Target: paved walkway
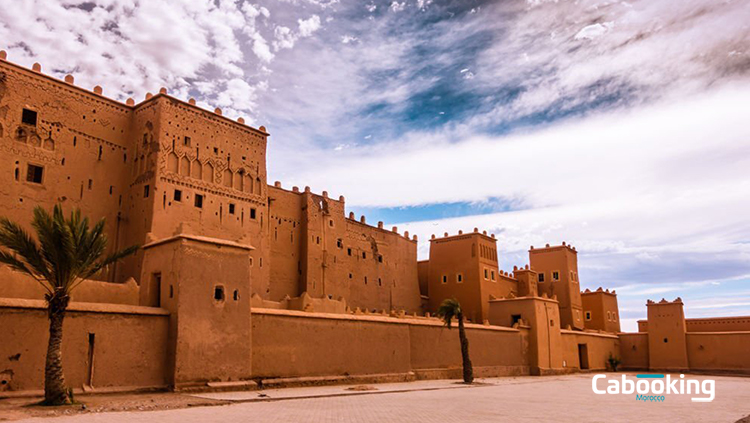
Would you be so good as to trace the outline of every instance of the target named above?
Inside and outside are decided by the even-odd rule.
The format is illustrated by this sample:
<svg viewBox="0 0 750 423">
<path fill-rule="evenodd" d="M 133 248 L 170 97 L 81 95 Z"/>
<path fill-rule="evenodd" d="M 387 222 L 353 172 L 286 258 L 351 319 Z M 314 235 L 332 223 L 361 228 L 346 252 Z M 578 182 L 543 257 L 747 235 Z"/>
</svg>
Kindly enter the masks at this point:
<svg viewBox="0 0 750 423">
<path fill-rule="evenodd" d="M 466 387 L 457 385 L 452 381 L 430 381 L 401 384 L 368 385 L 377 391 L 353 391 L 344 386 L 276 389 L 262 391 L 267 397 L 258 397 L 259 392 L 199 394 L 203 397 L 239 401 L 235 404 L 149 412 L 126 412 L 91 414 L 54 418 L 54 422 L 168 422 L 183 423 L 224 421 L 239 422 L 495 422 L 503 421 L 522 422 L 677 422 L 734 422 L 750 414 L 750 378 L 730 377 L 694 377 L 698 379 L 709 378 L 716 380 L 716 399 L 710 403 L 694 403 L 685 395 L 668 395 L 663 403 L 643 403 L 635 400 L 635 395 L 595 395 L 591 389 L 592 374 L 551 377 L 530 377 L 485 379 L 485 385 Z M 50 419 L 31 419 L 26 421 L 50 422 Z"/>
</svg>

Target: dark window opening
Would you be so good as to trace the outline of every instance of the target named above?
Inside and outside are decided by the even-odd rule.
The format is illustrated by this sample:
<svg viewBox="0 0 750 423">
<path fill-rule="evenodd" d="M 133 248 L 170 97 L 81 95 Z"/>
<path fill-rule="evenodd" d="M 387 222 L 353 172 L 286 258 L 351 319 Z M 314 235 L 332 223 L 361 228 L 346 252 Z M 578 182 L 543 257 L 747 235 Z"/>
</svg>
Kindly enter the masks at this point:
<svg viewBox="0 0 750 423">
<path fill-rule="evenodd" d="M 185 136 L 183 142 L 184 146 L 188 146 L 189 147 L 191 143 L 191 138 L 189 136 Z"/>
<path fill-rule="evenodd" d="M 150 185 L 145 185 L 144 188 L 144 198 L 148 198 L 150 193 Z"/>
<path fill-rule="evenodd" d="M 214 291 L 214 297 L 213 295 L 214 300 L 219 301 L 224 301 L 225 297 L 224 296 L 224 287 L 222 286 L 215 286 Z"/>
<path fill-rule="evenodd" d="M 447 283 L 447 275 L 443 275 L 442 278 L 442 283 L 445 283 L 443 284 Z"/>
<path fill-rule="evenodd" d="M 27 168 L 27 181 L 30 182 L 40 184 L 42 183 L 43 177 L 44 167 L 40 166 L 29 164 Z"/>
<path fill-rule="evenodd" d="M 343 243 L 342 239 L 337 239 L 337 247 L 339 248 L 343 248 Z"/>
<path fill-rule="evenodd" d="M 538 278 L 538 282 L 543 282 L 545 281 L 545 277 L 544 273 L 539 273 Z"/>
<path fill-rule="evenodd" d="M 352 250 L 351 248 L 347 248 L 347 254 L 350 256 L 352 256 Z"/>
<path fill-rule="evenodd" d="M 378 257 L 378 262 L 382 263 L 383 261 L 383 257 L 384 256 L 380 255 Z"/>
<path fill-rule="evenodd" d="M 109 194 L 112 195 L 113 193 L 113 186 L 110 186 L 109 189 Z"/>
<path fill-rule="evenodd" d="M 553 272 L 552 275 L 552 279 L 556 281 L 559 280 L 559 272 Z"/>
<path fill-rule="evenodd" d="M 174 196 L 173 194 L 174 201 L 179 202 L 181 202 L 182 197 L 182 193 L 181 190 L 179 190 L 175 189 L 174 192 Z"/>
<path fill-rule="evenodd" d="M 194 202 L 194 206 L 198 208 L 202 208 L 203 206 L 203 204 L 204 196 L 200 194 L 196 194 L 195 197 Z"/>
<path fill-rule="evenodd" d="M 512 317 L 512 321 L 511 326 L 513 326 L 521 320 L 521 316 L 520 314 L 516 314 L 511 316 Z"/>
<path fill-rule="evenodd" d="M 24 108 L 22 111 L 22 123 L 25 124 L 33 126 L 37 126 L 37 118 L 38 116 L 36 111 L 31 110 Z"/>
<path fill-rule="evenodd" d="M 381 286 L 382 286 L 382 282 L 381 278 L 378 278 L 378 285 Z"/>
<path fill-rule="evenodd" d="M 231 203 L 229 205 L 229 214 L 235 214 L 235 204 Z"/>
<path fill-rule="evenodd" d="M 88 190 L 92 190 L 93 185 L 93 181 L 94 180 L 90 179 L 88 181 Z"/>
<path fill-rule="evenodd" d="M 363 251 L 362 254 L 362 258 L 365 259 L 366 257 L 366 252 Z"/>
<path fill-rule="evenodd" d="M 169 290 L 169 298 L 173 298 L 174 296 L 174 292 L 173 285 L 170 285 Z"/>
<path fill-rule="evenodd" d="M 349 273 L 349 279 L 352 279 L 353 278 L 353 274 L 351 273 Z"/>
<path fill-rule="evenodd" d="M 250 210 L 250 218 L 252 219 L 256 219 L 256 209 L 252 208 Z"/>
<path fill-rule="evenodd" d="M 239 294 L 238 290 L 234 290 L 233 295 L 233 297 L 234 301 L 238 301 L 239 299 Z"/>
</svg>

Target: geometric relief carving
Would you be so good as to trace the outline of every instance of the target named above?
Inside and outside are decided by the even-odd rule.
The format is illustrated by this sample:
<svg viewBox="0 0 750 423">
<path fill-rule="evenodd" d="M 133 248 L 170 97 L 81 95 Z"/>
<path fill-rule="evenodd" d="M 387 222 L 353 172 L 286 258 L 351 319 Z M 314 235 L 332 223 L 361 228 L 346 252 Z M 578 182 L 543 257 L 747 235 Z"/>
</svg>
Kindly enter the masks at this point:
<svg viewBox="0 0 750 423">
<path fill-rule="evenodd" d="M 213 183 L 214 181 L 214 169 L 213 165 L 209 162 L 207 162 L 204 167 L 203 172 L 203 178 L 206 182 Z"/>
<path fill-rule="evenodd" d="M 253 177 L 249 175 L 245 175 L 245 187 L 244 191 L 247 192 L 252 193 L 253 191 Z"/>
<path fill-rule="evenodd" d="M 244 179 L 244 171 L 245 170 L 241 169 L 235 174 L 234 188 L 240 191 L 243 191 Z"/>
<path fill-rule="evenodd" d="M 178 173 L 178 166 L 179 160 L 177 156 L 174 152 L 170 152 L 167 159 L 167 170 L 174 173 Z"/>
<path fill-rule="evenodd" d="M 202 178 L 202 166 L 200 162 L 201 161 L 196 160 L 192 162 L 191 177 L 197 179 L 201 180 Z"/>
<path fill-rule="evenodd" d="M 183 156 L 180 160 L 180 165 L 179 174 L 185 176 L 189 176 L 190 174 L 190 161 L 187 157 Z"/>
<path fill-rule="evenodd" d="M 227 168 L 224 172 L 223 177 L 223 185 L 227 187 L 232 187 L 233 185 L 233 178 L 234 176 L 231 170 Z"/>
</svg>

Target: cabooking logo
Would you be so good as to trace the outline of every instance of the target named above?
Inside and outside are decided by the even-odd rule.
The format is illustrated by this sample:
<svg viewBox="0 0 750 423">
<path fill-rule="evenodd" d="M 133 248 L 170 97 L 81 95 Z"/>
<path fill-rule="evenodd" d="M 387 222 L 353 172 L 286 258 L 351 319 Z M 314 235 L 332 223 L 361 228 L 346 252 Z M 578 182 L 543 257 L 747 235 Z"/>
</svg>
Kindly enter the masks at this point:
<svg viewBox="0 0 750 423">
<path fill-rule="evenodd" d="M 605 374 L 596 374 L 592 380 L 592 389 L 595 394 L 636 394 L 636 401 L 663 402 L 666 394 L 691 395 L 704 395 L 691 398 L 692 402 L 712 402 L 715 397 L 715 380 L 707 379 L 702 381 L 685 378 L 684 374 L 674 378 L 670 375 L 658 374 L 636 374 L 636 380 L 632 380 L 623 374 L 620 379 L 615 378 L 609 379 Z"/>
</svg>

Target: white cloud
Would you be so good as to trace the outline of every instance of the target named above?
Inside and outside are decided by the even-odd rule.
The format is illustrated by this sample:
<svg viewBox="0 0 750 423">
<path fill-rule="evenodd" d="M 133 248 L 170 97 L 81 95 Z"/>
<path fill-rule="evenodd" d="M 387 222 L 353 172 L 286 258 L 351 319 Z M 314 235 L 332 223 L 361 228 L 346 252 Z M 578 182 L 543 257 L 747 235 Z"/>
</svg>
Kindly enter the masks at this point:
<svg viewBox="0 0 750 423">
<path fill-rule="evenodd" d="M 404 10 L 406 6 L 406 2 L 405 1 L 400 3 L 397 1 L 393 1 L 390 5 L 389 9 L 393 12 L 399 12 Z"/>
<path fill-rule="evenodd" d="M 585 39 L 592 40 L 597 38 L 607 33 L 614 26 L 613 22 L 606 22 L 602 24 L 598 23 L 587 26 L 581 29 L 574 37 L 577 40 Z"/>
<path fill-rule="evenodd" d="M 314 15 L 306 20 L 298 20 L 299 29 L 299 33 L 300 37 L 308 37 L 310 36 L 321 27 L 321 23 L 319 15 Z"/>
</svg>

